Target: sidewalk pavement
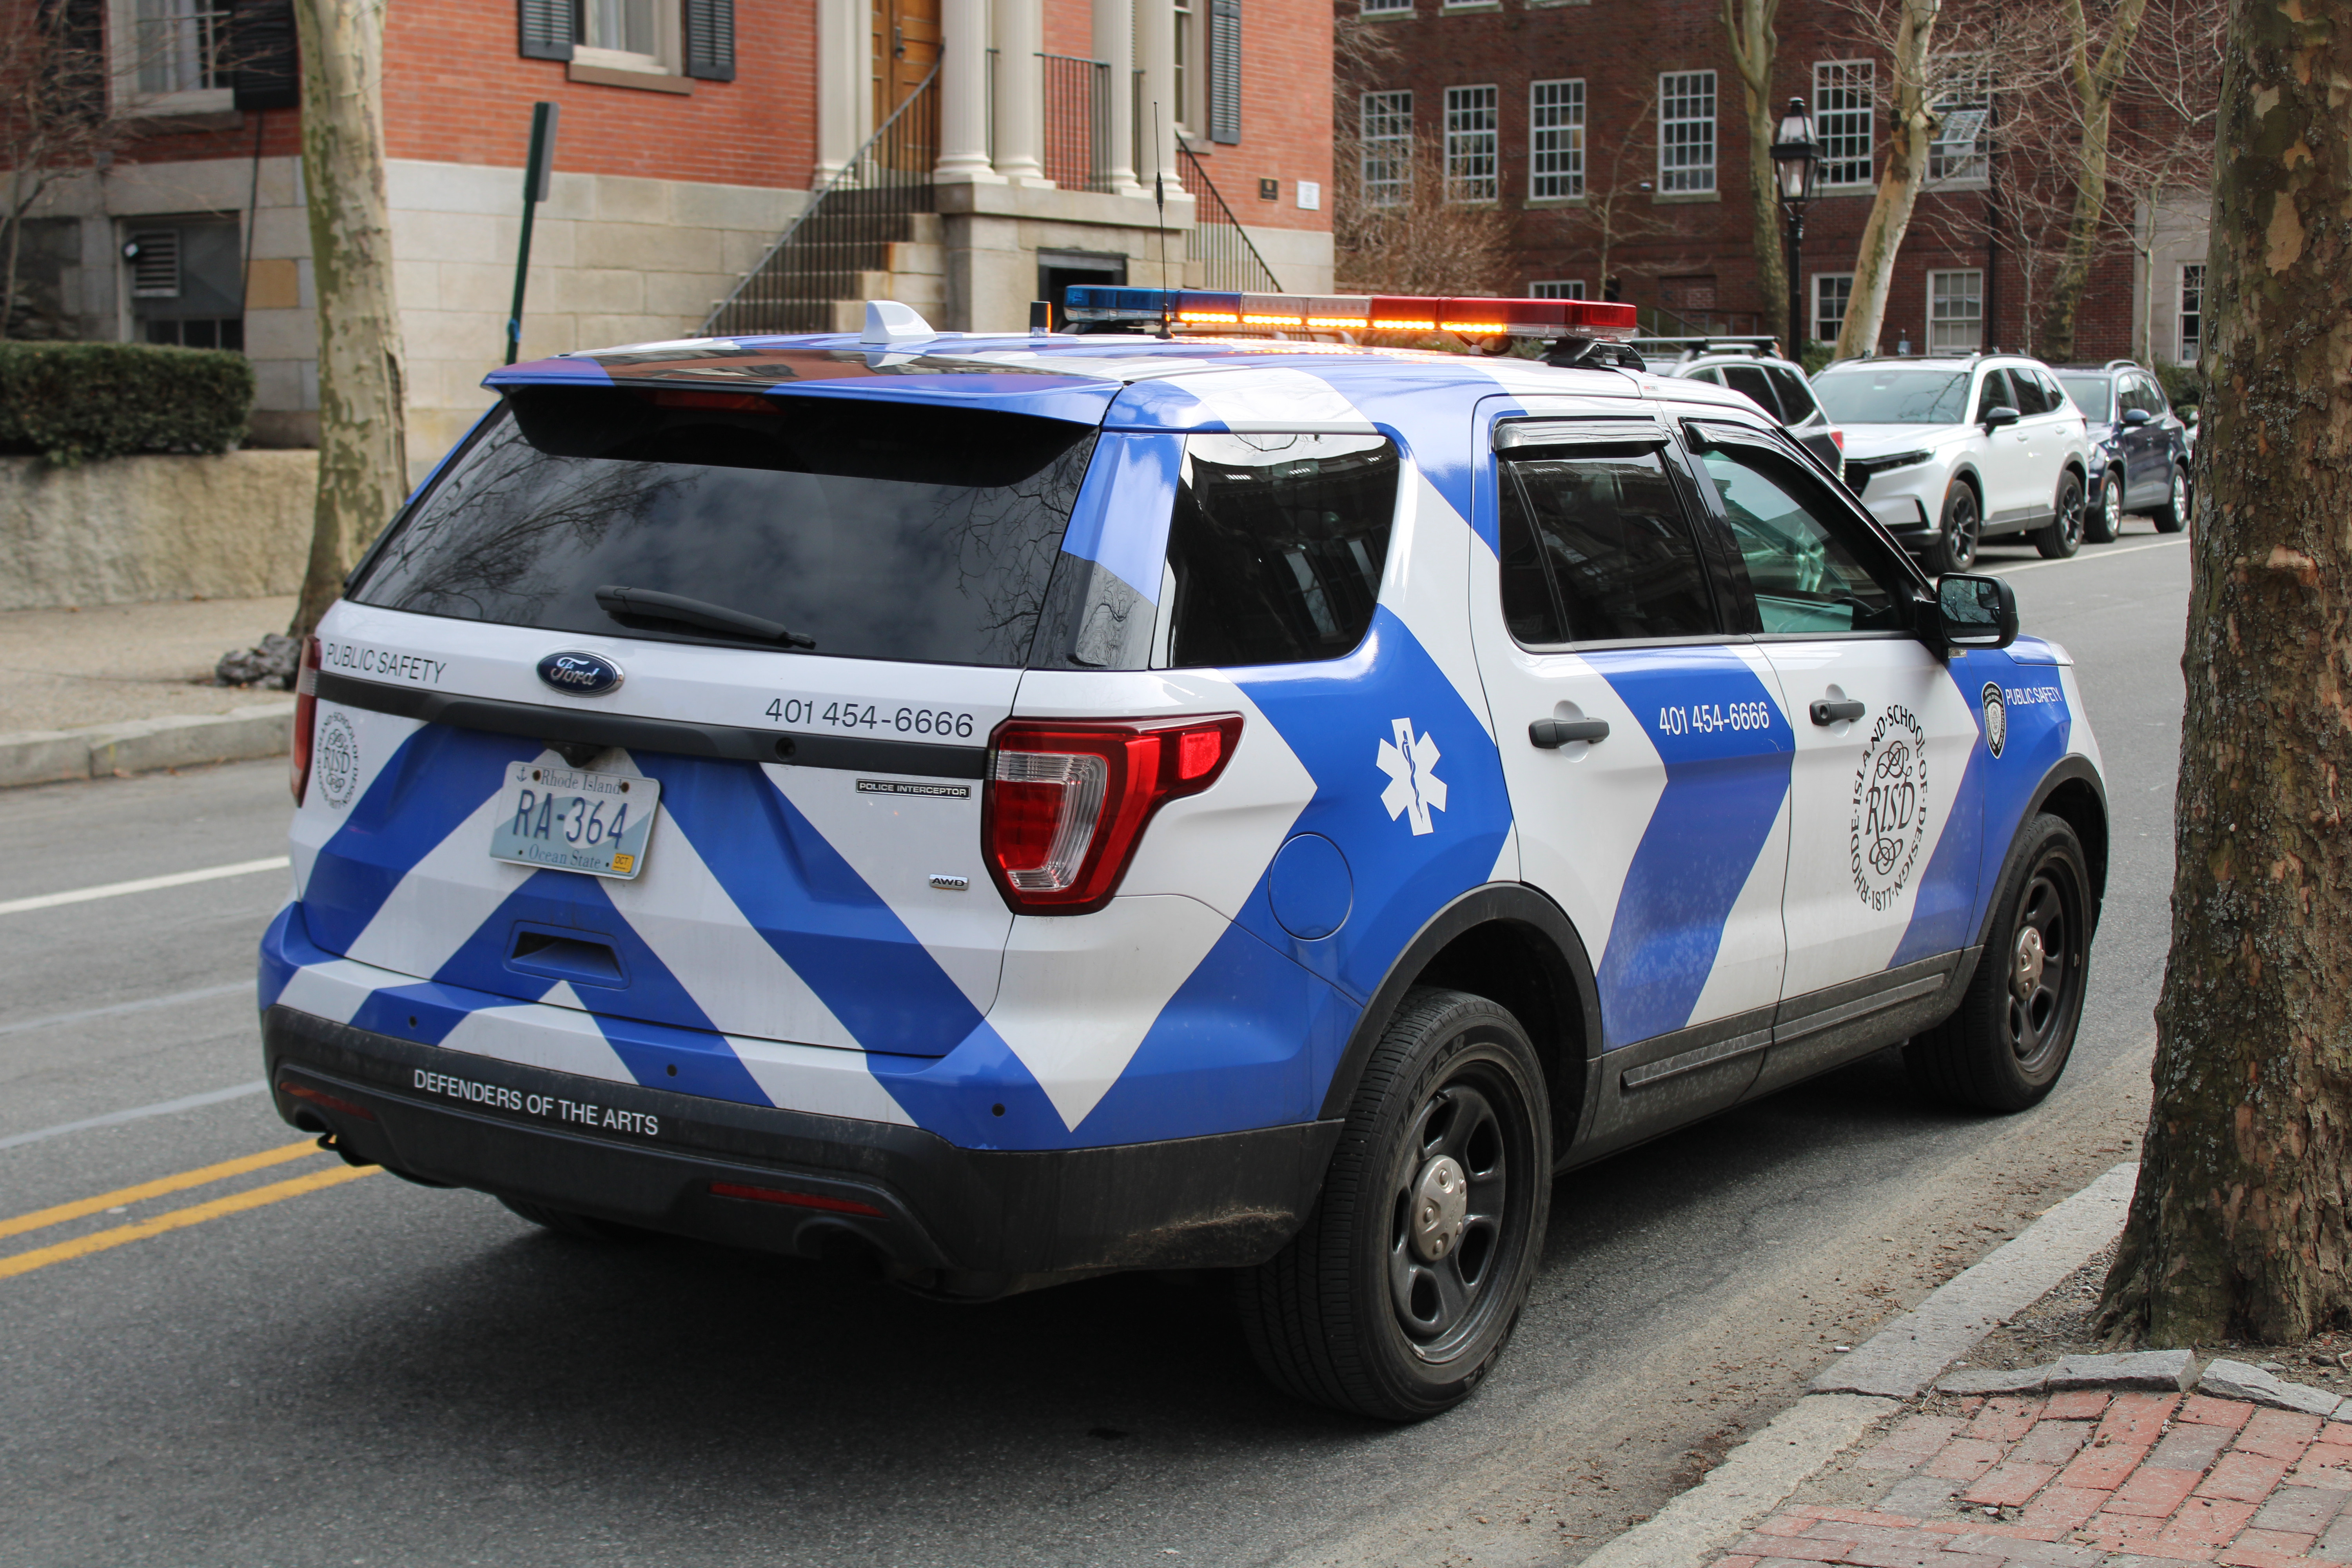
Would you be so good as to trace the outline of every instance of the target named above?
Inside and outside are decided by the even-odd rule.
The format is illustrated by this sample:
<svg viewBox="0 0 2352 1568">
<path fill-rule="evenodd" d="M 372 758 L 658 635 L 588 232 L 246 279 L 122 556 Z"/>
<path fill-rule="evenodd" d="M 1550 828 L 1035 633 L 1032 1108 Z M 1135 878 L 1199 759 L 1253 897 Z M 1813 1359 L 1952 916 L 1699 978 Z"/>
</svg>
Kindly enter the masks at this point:
<svg viewBox="0 0 2352 1568">
<path fill-rule="evenodd" d="M 240 600 L 191 601 L 0 613 L 0 786 L 278 754 L 284 751 L 293 699 L 287 693 L 209 685 L 213 667 L 221 655 L 286 628 L 296 603 L 290 596 Z"/>
<path fill-rule="evenodd" d="M 1780 1507 L 1716 1563 L 1717 1568 L 1798 1568 L 1804 1564 L 1853 1564 L 1885 1568 L 2151 1568 L 2162 1563 L 2207 1563 L 2252 1568 L 2352 1562 L 2352 1423 L 2210 1395 L 2082 1390 L 2041 1396 L 1944 1399 L 1945 1412 L 1910 1414 L 1851 1462 L 1853 1474 L 1901 1477 L 1866 1509 L 1801 1503 Z"/>
</svg>

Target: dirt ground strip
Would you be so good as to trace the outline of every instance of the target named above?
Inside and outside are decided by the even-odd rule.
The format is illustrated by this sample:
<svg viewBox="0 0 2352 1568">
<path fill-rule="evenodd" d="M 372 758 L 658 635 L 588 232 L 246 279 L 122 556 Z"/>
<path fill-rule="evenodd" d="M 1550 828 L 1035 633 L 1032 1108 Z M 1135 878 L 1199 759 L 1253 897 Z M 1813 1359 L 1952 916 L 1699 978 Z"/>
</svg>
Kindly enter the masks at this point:
<svg viewBox="0 0 2352 1568">
<path fill-rule="evenodd" d="M 262 689 L 223 688 L 210 684 L 214 666 L 224 653 L 257 643 L 267 633 L 284 631 L 296 603 L 291 596 L 0 612 L 0 732 L 62 729 L 179 715 L 222 713 L 271 694 Z"/>
</svg>

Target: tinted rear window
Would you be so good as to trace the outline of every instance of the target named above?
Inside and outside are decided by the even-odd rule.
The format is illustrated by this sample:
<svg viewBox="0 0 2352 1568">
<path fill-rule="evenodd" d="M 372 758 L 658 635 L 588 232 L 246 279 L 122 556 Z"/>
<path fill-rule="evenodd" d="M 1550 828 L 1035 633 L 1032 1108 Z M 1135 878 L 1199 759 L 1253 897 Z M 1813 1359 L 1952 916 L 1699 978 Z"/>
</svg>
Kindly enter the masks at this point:
<svg viewBox="0 0 2352 1568">
<path fill-rule="evenodd" d="M 836 399 L 706 391 L 520 387 L 385 545 L 355 598 L 385 608 L 553 630 L 723 643 L 748 640 L 667 622 L 619 621 L 597 604 L 598 588 L 615 585 L 673 595 L 763 618 L 814 639 L 816 654 L 997 667 L 1023 665 L 1092 445 L 1091 426 L 1003 413 Z"/>
</svg>

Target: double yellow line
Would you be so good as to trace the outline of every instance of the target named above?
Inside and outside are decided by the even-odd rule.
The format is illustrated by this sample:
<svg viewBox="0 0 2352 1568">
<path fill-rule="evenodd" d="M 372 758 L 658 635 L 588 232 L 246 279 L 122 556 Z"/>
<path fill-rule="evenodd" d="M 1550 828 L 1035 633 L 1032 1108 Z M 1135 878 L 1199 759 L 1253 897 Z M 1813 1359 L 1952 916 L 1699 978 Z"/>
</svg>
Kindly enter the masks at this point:
<svg viewBox="0 0 2352 1568">
<path fill-rule="evenodd" d="M 339 1165 L 92 1233 L 67 1241 L 0 1258 L 0 1279 L 330 1187 L 372 1174 L 376 1168 Z M 305 1141 L 0 1221 L 0 1240 L 150 1199 L 222 1181 L 321 1152 L 315 1142 Z"/>
</svg>

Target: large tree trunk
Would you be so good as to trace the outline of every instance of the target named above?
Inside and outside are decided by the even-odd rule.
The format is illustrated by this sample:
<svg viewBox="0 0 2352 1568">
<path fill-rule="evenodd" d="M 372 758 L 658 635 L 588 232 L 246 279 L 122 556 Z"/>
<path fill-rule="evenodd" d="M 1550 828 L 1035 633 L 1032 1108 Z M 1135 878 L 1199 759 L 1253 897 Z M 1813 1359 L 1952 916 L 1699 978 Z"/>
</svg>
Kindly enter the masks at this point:
<svg viewBox="0 0 2352 1568">
<path fill-rule="evenodd" d="M 2352 934 L 2345 900 L 2352 871 L 2344 790 L 2352 785 L 2352 628 L 2347 628 L 2347 570 L 2352 556 L 2352 326 L 2343 308 L 2342 280 L 2352 256 L 2352 0 L 2235 0 L 2231 5 L 2208 264 L 2208 395 L 2184 668 L 2187 696 L 2177 799 L 2173 934 L 2158 1021 L 2154 1101 L 2134 1206 L 2105 1291 L 2107 1325 L 2168 1347 L 2243 1338 L 2289 1342 L 2352 1310 Z"/>
<path fill-rule="evenodd" d="M 291 632 L 306 636 L 331 605 L 357 555 L 399 505 L 407 487 L 401 338 L 394 295 L 381 102 L 381 0 L 296 0 L 303 76 L 302 147 L 317 306 L 320 413 L 320 469 L 310 563 Z"/>
<path fill-rule="evenodd" d="M 2120 0 L 2108 22 L 2106 40 L 2096 61 L 2090 58 L 2088 26 L 2081 0 L 2067 0 L 2073 57 L 2069 69 L 2080 121 L 2080 139 L 2074 161 L 2074 195 L 2065 245 L 2050 289 L 2042 345 L 2043 357 L 2062 363 L 2075 358 L 2077 321 L 2105 214 L 2109 140 L 2116 88 L 2146 11 L 2147 0 Z"/>
<path fill-rule="evenodd" d="M 1794 334 L 1802 325 L 1787 321 L 1789 284 L 1778 219 L 1777 187 L 1770 151 L 1776 127 L 1773 90 L 1778 41 L 1775 26 L 1778 0 L 1722 0 L 1722 18 L 1733 63 L 1743 82 L 1748 144 L 1748 174 L 1758 288 L 1762 297 L 1764 331 L 1782 341 L 1791 357 L 1801 354 L 1803 343 Z"/>
<path fill-rule="evenodd" d="M 1876 351 L 1896 260 L 1925 177 L 1935 120 L 1927 102 L 1928 56 L 1939 0 L 1902 0 L 1893 61 L 1895 129 L 1887 159 L 1855 258 L 1852 292 L 1834 355 L 1848 359 Z"/>
</svg>

